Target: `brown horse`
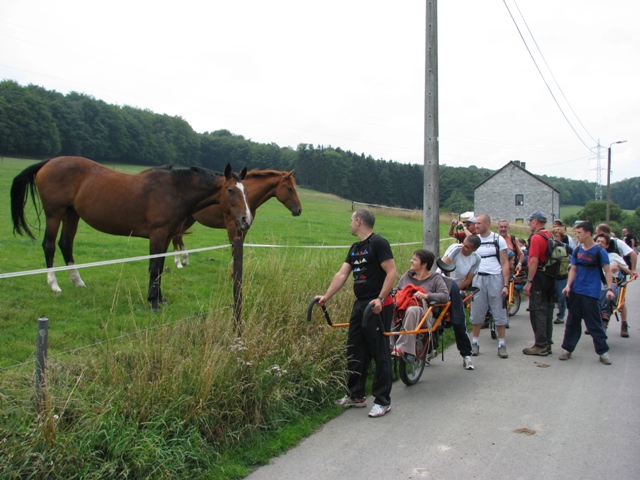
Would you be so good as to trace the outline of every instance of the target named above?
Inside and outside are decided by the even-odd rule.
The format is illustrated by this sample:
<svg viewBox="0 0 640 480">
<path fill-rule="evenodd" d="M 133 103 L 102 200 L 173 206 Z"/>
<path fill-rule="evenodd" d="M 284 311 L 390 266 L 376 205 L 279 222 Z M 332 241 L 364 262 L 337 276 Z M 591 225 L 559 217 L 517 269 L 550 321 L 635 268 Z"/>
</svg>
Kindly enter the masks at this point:
<svg viewBox="0 0 640 480">
<path fill-rule="evenodd" d="M 269 199 L 275 197 L 295 216 L 299 216 L 302 212 L 301 204 L 296 191 L 296 183 L 293 175 L 294 171 L 258 170 L 253 170 L 247 173 L 243 183 L 247 190 L 247 201 L 252 215 L 255 219 L 256 210 Z M 230 242 L 239 237 L 244 238 L 246 231 L 239 230 L 232 218 L 223 212 L 219 205 L 212 205 L 195 213 L 185 224 L 185 230 L 191 227 L 196 221 L 211 228 L 226 228 Z M 185 250 L 181 234 L 173 238 L 174 251 Z M 174 258 L 178 268 L 182 268 L 182 264 L 188 265 L 188 254 L 184 253 L 181 259 L 177 254 Z"/>
<path fill-rule="evenodd" d="M 212 204 L 218 204 L 221 211 L 235 222 L 239 231 L 246 231 L 250 226 L 252 219 L 241 180 L 246 176 L 246 167 L 238 176 L 228 164 L 223 175 L 200 167 L 165 166 L 152 168 L 133 175 L 117 172 L 84 157 L 57 157 L 28 167 L 14 178 L 11 190 L 11 205 L 14 233 L 25 234 L 35 238 L 27 223 L 24 210 L 30 193 L 34 204 L 37 189 L 46 218 L 46 226 L 43 246 L 47 268 L 53 268 L 56 236 L 62 222 L 62 228 L 59 243 L 66 265 L 74 265 L 73 242 L 80 218 L 100 232 L 116 235 L 141 237 L 150 239 L 150 255 L 166 253 L 171 238 L 182 230 L 184 224 L 193 213 Z M 148 297 L 153 310 L 158 310 L 158 302 L 166 303 L 161 291 L 161 276 L 164 266 L 164 257 L 150 258 L 149 267 L 150 275 Z M 54 272 L 47 272 L 48 283 L 55 292 L 61 292 Z M 79 286 L 85 286 L 77 270 L 73 268 L 70 272 L 72 282 Z"/>
</svg>

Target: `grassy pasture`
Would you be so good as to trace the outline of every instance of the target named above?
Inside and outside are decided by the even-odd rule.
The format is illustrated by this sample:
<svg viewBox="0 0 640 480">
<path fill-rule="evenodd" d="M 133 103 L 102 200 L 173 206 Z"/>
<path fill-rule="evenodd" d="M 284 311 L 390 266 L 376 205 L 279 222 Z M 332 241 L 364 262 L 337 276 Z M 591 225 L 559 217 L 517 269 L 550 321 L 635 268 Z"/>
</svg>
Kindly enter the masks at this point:
<svg viewBox="0 0 640 480">
<path fill-rule="evenodd" d="M 254 459 L 244 447 L 269 432 L 278 431 L 293 423 L 307 425 L 309 418 L 324 418 L 337 412 L 327 407 L 340 392 L 344 381 L 344 331 L 324 327 L 319 316 L 309 325 L 305 320 L 307 307 L 313 296 L 324 291 L 354 239 L 349 234 L 350 201 L 299 189 L 304 214 L 294 219 L 274 198 L 261 207 L 246 243 L 282 245 L 288 248 L 245 247 L 243 328 L 241 340 L 232 329 L 231 258 L 225 232 L 196 225 L 185 239 L 187 248 L 218 246 L 222 248 L 191 255 L 191 265 L 180 271 L 167 259 L 162 289 L 170 304 L 159 313 L 150 312 L 146 297 L 148 274 L 146 261 L 79 270 L 88 288 L 73 287 L 66 272 L 57 272 L 63 293 L 56 295 L 48 287 L 44 274 L 0 279 L 0 444 L 0 472 L 9 477 L 32 478 L 113 478 L 127 476 L 134 478 L 236 478 L 247 473 L 247 465 L 266 460 L 258 455 Z M 36 241 L 11 234 L 9 195 L 11 180 L 30 162 L 3 158 L 0 169 L 0 274 L 44 267 L 40 233 Z M 74 247 L 77 264 L 144 255 L 149 251 L 147 240 L 105 235 L 81 223 Z M 33 373 L 37 319 L 43 316 L 50 318 L 46 411 L 39 417 L 34 410 Z M 393 243 L 420 242 L 423 233 L 420 214 L 378 212 L 376 231 Z M 328 305 L 334 319 L 347 319 L 352 299 L 350 288 L 343 289 Z M 415 245 L 393 247 L 399 271 L 405 271 Z M 322 245 L 343 247 L 330 249 L 302 248 Z M 132 167 L 112 166 L 132 173 Z M 56 252 L 57 266 L 62 264 L 60 252 Z M 447 225 L 441 226 L 441 237 L 446 235 Z M 28 217 L 36 222 L 35 211 Z"/>
</svg>

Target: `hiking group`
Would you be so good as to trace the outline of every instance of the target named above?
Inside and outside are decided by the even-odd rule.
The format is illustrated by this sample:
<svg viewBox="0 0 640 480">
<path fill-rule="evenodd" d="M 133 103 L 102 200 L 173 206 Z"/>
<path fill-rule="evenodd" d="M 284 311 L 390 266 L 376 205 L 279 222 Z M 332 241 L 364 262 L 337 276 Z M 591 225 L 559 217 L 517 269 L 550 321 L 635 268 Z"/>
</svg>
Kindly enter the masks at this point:
<svg viewBox="0 0 640 480">
<path fill-rule="evenodd" d="M 453 287 L 445 286 L 439 271 L 431 272 L 436 256 L 431 252 L 420 248 L 413 253 L 408 270 L 396 285 L 405 309 L 399 321 L 405 330 L 410 331 L 424 314 L 428 301 L 450 301 L 456 343 L 465 369 L 475 370 L 471 357 L 480 355 L 480 333 L 488 313 L 494 318 L 498 339 L 497 356 L 508 359 L 506 340 L 507 319 L 506 300 L 512 275 L 526 273 L 524 293 L 529 299 L 529 315 L 535 343 L 522 351 L 526 355 L 549 356 L 552 352 L 554 324 L 562 324 L 568 310 L 560 360 L 569 360 L 580 338 L 584 321 L 600 360 L 604 365 L 611 365 L 606 330 L 617 292 L 616 285 L 636 274 L 637 251 L 622 241 L 611 237 L 610 226 L 601 223 L 595 231 L 591 222 L 580 222 L 574 227 L 577 243 L 570 237 L 561 221 L 556 219 L 551 233 L 546 229 L 547 217 L 542 211 L 535 211 L 526 219 L 531 234 L 528 241 L 509 234 L 509 224 L 505 219 L 498 222 L 499 233 L 492 232 L 490 215 L 480 215 L 462 223 L 453 221 L 449 232 L 458 242 L 447 249 L 441 260 L 454 268 L 450 275 Z M 376 364 L 372 388 L 374 404 L 369 417 L 380 417 L 391 411 L 392 355 L 400 356 L 409 363 L 415 355 L 415 342 L 408 338 L 393 343 L 384 333 L 389 332 L 394 314 L 393 288 L 399 278 L 389 241 L 374 232 L 375 216 L 369 209 L 358 209 L 351 215 L 351 233 L 360 240 L 351 246 L 344 261 L 324 294 L 316 296 L 315 301 L 322 306 L 343 287 L 352 274 L 355 299 L 350 317 L 346 351 L 348 362 L 347 394 L 335 403 L 341 407 L 366 408 L 365 385 L 371 360 Z M 471 340 L 466 332 L 461 290 L 471 287 L 477 289 L 471 303 L 470 321 L 472 325 Z M 627 309 L 622 306 L 622 337 L 628 337 Z M 367 321 L 369 315 L 377 315 L 381 321 Z M 553 313 L 556 303 L 559 311 L 554 321 Z"/>
</svg>

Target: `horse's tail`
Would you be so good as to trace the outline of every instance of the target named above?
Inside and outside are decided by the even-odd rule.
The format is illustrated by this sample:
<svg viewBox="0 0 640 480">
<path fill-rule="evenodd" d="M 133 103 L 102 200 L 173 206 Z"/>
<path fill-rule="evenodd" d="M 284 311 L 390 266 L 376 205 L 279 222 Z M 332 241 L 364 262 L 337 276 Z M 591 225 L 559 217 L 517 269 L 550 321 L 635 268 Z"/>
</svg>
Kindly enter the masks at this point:
<svg viewBox="0 0 640 480">
<path fill-rule="evenodd" d="M 29 166 L 14 178 L 11 189 L 11 210 L 14 234 L 27 235 L 34 239 L 35 237 L 28 224 L 25 217 L 25 207 L 30 194 L 35 207 L 36 205 L 36 195 L 37 189 L 35 179 L 37 173 L 49 160 L 45 161 Z"/>
</svg>

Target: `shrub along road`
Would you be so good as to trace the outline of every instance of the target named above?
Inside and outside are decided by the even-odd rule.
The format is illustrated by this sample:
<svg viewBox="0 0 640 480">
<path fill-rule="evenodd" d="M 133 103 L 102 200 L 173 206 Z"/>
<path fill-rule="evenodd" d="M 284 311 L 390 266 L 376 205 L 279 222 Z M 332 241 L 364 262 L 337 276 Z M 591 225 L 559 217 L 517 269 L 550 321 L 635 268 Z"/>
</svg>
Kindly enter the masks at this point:
<svg viewBox="0 0 640 480">
<path fill-rule="evenodd" d="M 635 456 L 640 450 L 640 385 L 637 368 L 640 364 L 640 280 L 629 284 L 627 302 L 630 314 L 630 338 L 620 338 L 620 324 L 613 319 L 608 332 L 612 366 L 599 363 L 590 336 L 583 335 L 571 360 L 559 361 L 564 325 L 555 325 L 553 355 L 545 357 L 524 356 L 521 349 L 534 343 L 525 303 L 507 331 L 508 360 L 497 357 L 497 341 L 491 339 L 488 330 L 481 331 L 480 356 L 474 357 L 475 371 L 465 371 L 455 346 L 445 351 L 444 363 L 439 357 L 427 368 L 418 384 L 407 388 L 399 381 L 393 384 L 392 411 L 384 417 L 373 419 L 366 417 L 373 400 L 368 397 L 368 409 L 349 409 L 284 455 L 253 472 L 248 479 L 351 478 L 357 479 L 374 478 L 438 479 L 457 478 L 597 479 L 601 478 L 640 479 L 640 464 Z"/>
</svg>

